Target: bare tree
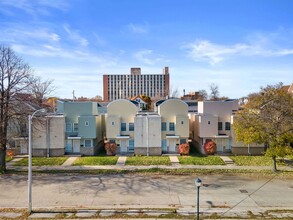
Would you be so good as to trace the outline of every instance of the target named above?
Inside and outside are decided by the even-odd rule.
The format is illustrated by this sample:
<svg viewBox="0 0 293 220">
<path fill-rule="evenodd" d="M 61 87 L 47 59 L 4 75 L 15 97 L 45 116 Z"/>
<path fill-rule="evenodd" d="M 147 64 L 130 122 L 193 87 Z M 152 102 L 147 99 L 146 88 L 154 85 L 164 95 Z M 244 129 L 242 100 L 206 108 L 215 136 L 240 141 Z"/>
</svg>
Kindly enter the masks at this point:
<svg viewBox="0 0 293 220">
<path fill-rule="evenodd" d="M 173 98 L 178 98 L 179 97 L 179 93 L 178 88 L 171 87 L 170 92 L 170 97 Z"/>
<path fill-rule="evenodd" d="M 219 100 L 219 89 L 217 85 L 213 83 L 209 85 L 210 93 L 210 100 L 217 101 L 215 100 Z"/>
<path fill-rule="evenodd" d="M 47 96 L 53 92 L 56 89 L 52 82 L 55 80 L 49 79 L 48 79 L 44 81 L 39 76 L 37 77 L 32 77 L 30 87 L 30 92 L 33 96 L 35 100 L 39 106 L 43 107 L 43 102 Z"/>
<path fill-rule="evenodd" d="M 201 101 L 203 101 L 208 99 L 208 95 L 206 91 L 207 90 L 199 90 L 198 93 L 198 99 L 196 100 Z"/>
<path fill-rule="evenodd" d="M 9 119 L 12 118 L 15 113 L 12 106 L 13 98 L 19 93 L 26 92 L 29 87 L 32 74 L 30 66 L 14 53 L 12 49 L 3 45 L 0 45 L 0 172 L 6 171 L 6 155 L 7 135 L 7 131 Z"/>
</svg>

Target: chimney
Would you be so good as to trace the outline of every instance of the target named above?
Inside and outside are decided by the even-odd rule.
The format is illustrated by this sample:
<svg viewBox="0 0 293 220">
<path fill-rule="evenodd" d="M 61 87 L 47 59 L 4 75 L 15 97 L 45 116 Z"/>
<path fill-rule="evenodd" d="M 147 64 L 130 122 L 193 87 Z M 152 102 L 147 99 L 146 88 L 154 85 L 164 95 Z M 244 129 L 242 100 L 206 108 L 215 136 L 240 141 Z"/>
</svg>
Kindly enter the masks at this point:
<svg viewBox="0 0 293 220">
<path fill-rule="evenodd" d="M 163 71 L 163 75 L 164 74 L 168 75 L 169 73 L 169 67 L 164 67 Z"/>
</svg>

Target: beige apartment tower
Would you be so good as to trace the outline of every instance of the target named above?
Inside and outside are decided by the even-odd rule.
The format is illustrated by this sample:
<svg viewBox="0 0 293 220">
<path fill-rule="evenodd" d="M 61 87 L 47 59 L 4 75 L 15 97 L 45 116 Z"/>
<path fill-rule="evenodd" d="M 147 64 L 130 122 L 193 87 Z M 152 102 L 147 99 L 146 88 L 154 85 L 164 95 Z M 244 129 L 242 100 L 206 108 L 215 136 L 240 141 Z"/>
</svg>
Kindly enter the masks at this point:
<svg viewBox="0 0 293 220">
<path fill-rule="evenodd" d="M 162 74 L 141 74 L 141 68 L 131 68 L 130 74 L 116 75 L 103 75 L 103 95 L 104 101 L 111 101 L 119 99 L 129 99 L 135 96 L 142 95 L 146 95 L 152 98 L 164 98 L 169 96 L 169 90 L 170 80 L 169 71 L 169 67 L 164 67 Z"/>
</svg>

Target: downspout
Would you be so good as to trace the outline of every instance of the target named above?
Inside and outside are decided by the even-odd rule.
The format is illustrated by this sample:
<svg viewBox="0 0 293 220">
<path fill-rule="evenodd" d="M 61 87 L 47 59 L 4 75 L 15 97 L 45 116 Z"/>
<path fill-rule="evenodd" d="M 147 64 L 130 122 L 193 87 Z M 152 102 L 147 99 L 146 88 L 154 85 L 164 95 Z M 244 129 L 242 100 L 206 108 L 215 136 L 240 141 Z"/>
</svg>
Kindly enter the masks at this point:
<svg viewBox="0 0 293 220">
<path fill-rule="evenodd" d="M 50 157 L 50 120 L 47 116 L 46 123 L 46 138 L 47 152 L 47 157 Z"/>
</svg>

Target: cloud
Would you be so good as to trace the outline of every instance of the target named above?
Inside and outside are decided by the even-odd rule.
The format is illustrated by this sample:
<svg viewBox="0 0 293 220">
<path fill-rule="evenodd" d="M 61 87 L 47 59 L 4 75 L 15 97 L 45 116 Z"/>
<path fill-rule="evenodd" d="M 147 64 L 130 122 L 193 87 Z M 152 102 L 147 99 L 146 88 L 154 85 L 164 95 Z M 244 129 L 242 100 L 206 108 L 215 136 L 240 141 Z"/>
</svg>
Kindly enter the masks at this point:
<svg viewBox="0 0 293 220">
<path fill-rule="evenodd" d="M 159 62 L 169 62 L 168 60 L 164 60 L 162 55 L 154 55 L 152 50 L 146 49 L 143 50 L 141 50 L 133 54 L 134 58 L 141 62 L 145 64 L 152 65 L 153 65 Z"/>
<path fill-rule="evenodd" d="M 16 9 L 22 11 L 33 16 L 41 15 L 45 15 L 47 16 L 52 14 L 47 9 L 52 9 L 52 8 L 63 11 L 67 10 L 69 6 L 66 2 L 67 1 L 53 0 L 33 0 L 35 1 L 27 0 L 1 0 L 0 5 L 0 11 L 1 11 L 6 14 L 12 16 L 18 13 L 18 12 L 13 10 Z"/>
<path fill-rule="evenodd" d="M 82 46 L 86 47 L 86 46 L 90 45 L 89 44 L 88 40 L 80 35 L 77 30 L 71 30 L 69 26 L 70 25 L 64 25 L 63 27 L 65 31 L 66 31 L 69 36 L 69 38 L 76 42 Z"/>
<path fill-rule="evenodd" d="M 127 25 L 127 29 L 136 34 L 143 34 L 148 33 L 148 25 L 146 24 L 142 25 L 130 23 L 130 24 Z"/>
<path fill-rule="evenodd" d="M 268 43 L 269 39 L 263 37 L 259 40 L 258 38 L 256 41 L 248 43 L 239 43 L 231 45 L 218 44 L 212 43 L 207 40 L 197 40 L 194 42 L 183 46 L 182 48 L 187 50 L 189 57 L 196 61 L 204 61 L 208 62 L 212 65 L 214 65 L 228 59 L 237 57 L 242 56 L 252 56 L 271 57 L 275 57 L 293 55 L 293 48 L 281 48 L 275 45 L 273 47 L 272 44 Z"/>
<path fill-rule="evenodd" d="M 2 24 L 2 32 L 0 36 L 0 40 L 4 42 L 15 42 L 13 41 L 29 43 L 30 42 L 49 42 L 47 41 L 54 43 L 59 42 L 61 38 L 58 34 L 53 31 L 52 31 L 47 28 L 37 28 L 29 26 L 23 26 L 16 24 L 8 24 L 6 25 Z"/>
</svg>

